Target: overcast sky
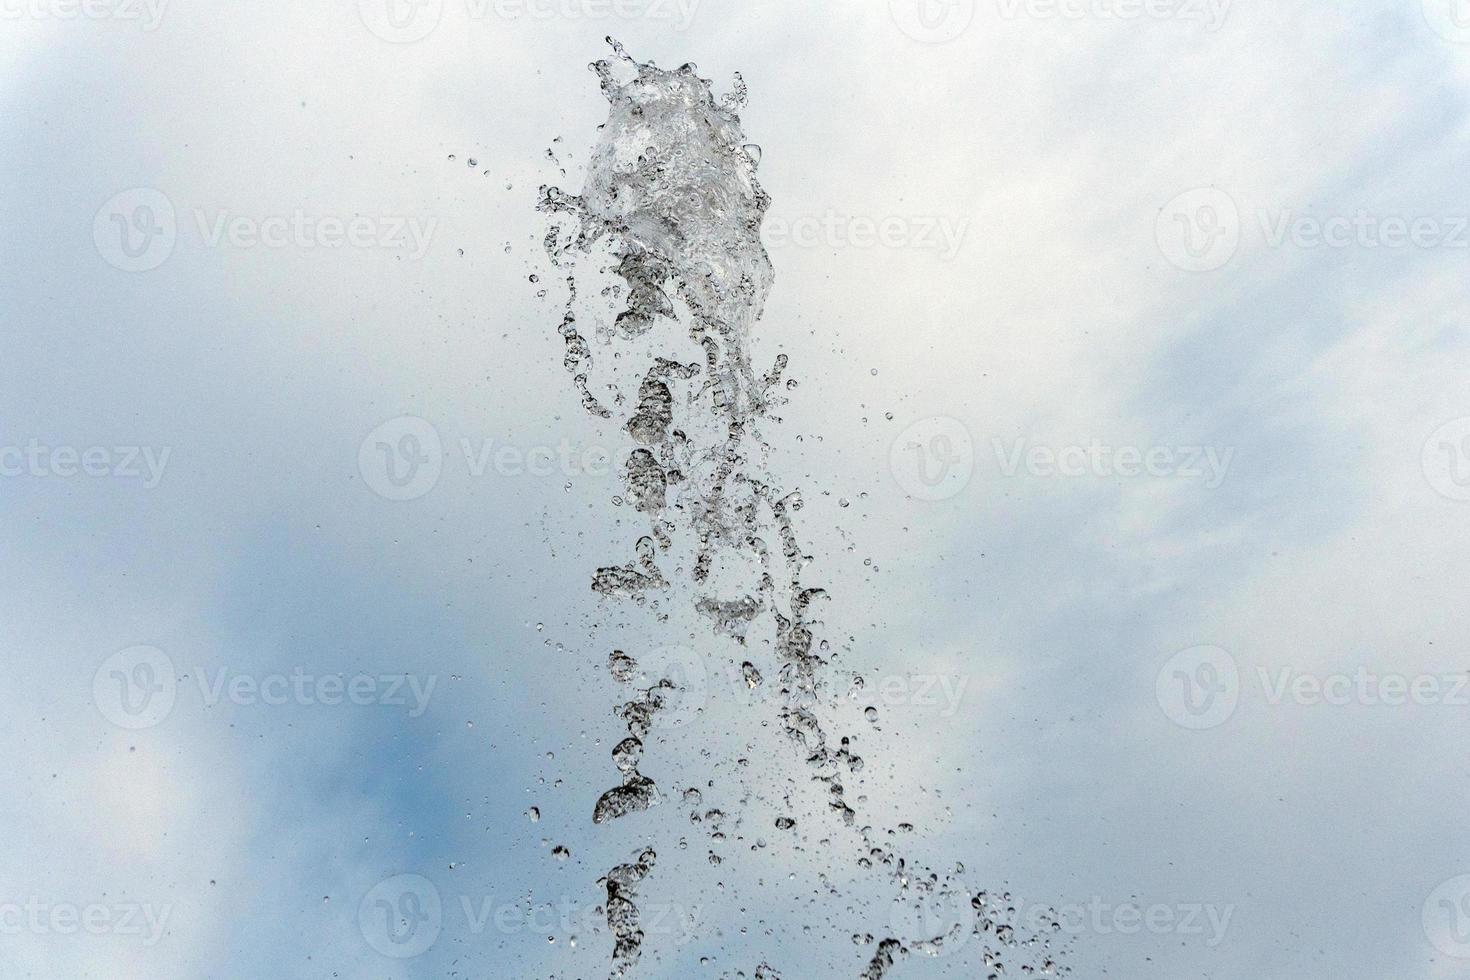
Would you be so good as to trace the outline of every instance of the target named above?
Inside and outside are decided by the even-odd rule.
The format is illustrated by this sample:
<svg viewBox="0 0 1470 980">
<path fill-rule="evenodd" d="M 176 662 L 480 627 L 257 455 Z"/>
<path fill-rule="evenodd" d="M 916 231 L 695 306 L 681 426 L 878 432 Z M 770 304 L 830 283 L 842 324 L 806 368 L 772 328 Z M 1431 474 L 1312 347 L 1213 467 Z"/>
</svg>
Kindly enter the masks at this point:
<svg viewBox="0 0 1470 980">
<path fill-rule="evenodd" d="M 0 580 L 0 655 L 8 669 L 0 741 L 12 775 L 0 787 L 0 974 L 46 979 L 598 976 L 607 941 L 536 916 L 558 902 L 586 916 L 599 874 L 641 842 L 641 827 L 591 827 L 590 804 L 609 782 L 615 692 L 587 638 L 590 569 L 625 555 L 634 524 L 614 524 L 608 435 L 587 420 L 562 369 L 555 297 L 537 299 L 540 182 L 575 187 L 605 107 L 587 67 L 614 33 L 637 56 L 749 84 L 746 135 L 761 146 L 775 286 L 755 345 L 759 363 L 785 351 L 800 382 L 774 440 L 774 470 L 808 493 L 802 527 L 833 600 L 824 620 L 883 707 L 882 732 L 866 742 L 871 812 L 917 818 L 919 851 L 1031 902 L 1072 909 L 1075 977 L 1470 977 L 1470 896 L 1466 560 L 1470 550 L 1470 392 L 1465 383 L 1470 11 L 1449 0 L 1150 0 L 791 3 L 712 0 L 421 5 L 0 0 L 0 538 L 10 573 Z M 439 934 L 417 957 L 373 930 L 376 898 L 402 899 L 402 873 L 428 880 L 442 904 Z M 700 946 L 650 940 L 647 977 L 685 977 Z M 379 444 L 432 461 L 424 471 L 386 471 Z M 913 960 L 894 977 L 960 976 L 958 963 Z"/>
</svg>

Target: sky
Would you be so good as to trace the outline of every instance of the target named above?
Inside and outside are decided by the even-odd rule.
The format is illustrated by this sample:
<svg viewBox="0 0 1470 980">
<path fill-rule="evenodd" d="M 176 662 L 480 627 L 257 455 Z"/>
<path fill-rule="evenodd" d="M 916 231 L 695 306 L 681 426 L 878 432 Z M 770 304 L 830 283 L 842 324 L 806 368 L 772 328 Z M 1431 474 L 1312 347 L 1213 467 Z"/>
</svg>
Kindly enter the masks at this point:
<svg viewBox="0 0 1470 980">
<path fill-rule="evenodd" d="M 754 342 L 758 363 L 787 353 L 798 385 L 772 433 L 772 469 L 807 496 L 801 527 L 831 598 L 825 622 L 880 721 L 866 741 L 866 805 L 876 823 L 915 822 L 914 849 L 1036 905 L 1063 909 L 1076 978 L 1470 978 L 1470 859 L 1459 833 L 1469 801 L 1466 568 L 1470 539 L 1470 393 L 1466 392 L 1470 10 L 1454 1 L 877 0 L 825 5 L 707 0 L 260 3 L 0 0 L 0 538 L 11 572 L 0 581 L 0 656 L 7 682 L 0 741 L 12 774 L 0 787 L 0 975 L 45 979 L 593 977 L 606 967 L 595 880 L 666 824 L 591 825 L 591 804 L 608 783 L 617 692 L 583 626 L 611 615 L 586 588 L 591 570 L 627 553 L 636 525 L 616 518 L 618 436 L 588 420 L 563 370 L 557 296 L 543 297 L 539 184 L 575 187 L 606 107 L 587 68 L 614 34 L 637 57 L 749 85 L 745 132 L 759 147 L 775 285 Z M 669 915 L 650 935 L 642 976 L 696 976 L 699 954 L 751 972 L 725 909 L 671 873 L 648 893 Z M 698 726 L 659 737 L 671 786 L 698 760 Z M 963 976 L 958 959 L 908 959 L 894 978 Z M 423 913 L 435 928 L 405 937 L 381 926 L 382 908 Z M 792 951 L 796 977 L 826 977 L 833 954 Z"/>
</svg>

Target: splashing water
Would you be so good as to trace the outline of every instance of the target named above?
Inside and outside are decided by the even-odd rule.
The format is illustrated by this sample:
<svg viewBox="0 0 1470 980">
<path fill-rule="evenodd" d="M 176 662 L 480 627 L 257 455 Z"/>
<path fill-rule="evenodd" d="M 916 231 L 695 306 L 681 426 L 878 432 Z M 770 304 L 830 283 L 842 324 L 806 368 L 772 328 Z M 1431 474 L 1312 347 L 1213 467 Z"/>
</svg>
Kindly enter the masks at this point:
<svg viewBox="0 0 1470 980">
<path fill-rule="evenodd" d="M 802 496 L 778 487 L 769 473 L 762 425 L 776 422 L 786 355 L 758 375 L 752 364 L 753 332 L 773 282 L 773 269 L 759 236 L 769 199 L 755 178 L 762 150 L 745 139 L 738 115 L 747 93 L 737 74 L 733 91 L 719 100 L 691 64 L 670 71 L 636 61 L 610 39 L 616 57 L 592 64 L 610 107 L 579 195 L 543 186 L 539 208 L 549 216 L 546 253 L 566 280 L 568 299 L 559 330 L 565 344 L 564 365 L 591 417 L 620 425 L 629 447 L 623 469 L 629 504 L 645 524 L 628 561 L 596 569 L 590 587 L 609 603 L 627 604 L 670 630 L 687 623 L 690 646 L 609 654 L 608 671 L 631 696 L 614 711 L 627 730 L 611 751 L 619 781 L 596 800 L 591 820 L 611 825 L 675 798 L 710 839 L 707 865 L 719 869 L 732 832 L 749 822 L 794 838 L 793 849 L 819 860 L 819 901 L 831 920 L 850 914 L 856 954 L 829 953 L 835 975 L 880 980 L 908 953 L 939 958 L 975 942 L 962 975 L 995 978 L 1014 965 L 1024 974 L 1067 975 L 1055 961 L 1056 914 L 1032 909 L 1025 932 L 1011 896 L 968 889 L 956 870 L 934 872 L 901 855 L 860 819 L 844 781 L 864 770 L 853 735 L 833 741 L 822 719 L 831 703 L 828 648 L 813 610 L 827 593 L 802 582 L 807 565 L 795 522 Z M 769 720 L 777 722 L 801 779 L 767 777 L 764 791 L 745 754 L 701 745 L 706 774 L 733 773 L 745 787 L 728 812 L 704 804 L 719 779 L 664 796 L 656 785 L 657 762 L 644 759 L 652 736 L 705 711 L 689 694 L 711 662 L 734 678 L 745 699 L 735 725 L 750 745 Z M 657 852 L 644 846 L 606 875 L 606 919 L 613 938 L 610 978 L 632 976 L 646 940 L 635 898 L 658 887 Z M 841 884 L 856 874 L 892 902 L 883 936 L 858 927 L 867 904 Z M 721 975 L 777 979 L 784 943 L 772 942 L 750 966 Z M 696 752 L 682 730 L 678 744 L 685 754 Z M 759 836 L 749 849 L 758 854 L 767 843 Z"/>
</svg>

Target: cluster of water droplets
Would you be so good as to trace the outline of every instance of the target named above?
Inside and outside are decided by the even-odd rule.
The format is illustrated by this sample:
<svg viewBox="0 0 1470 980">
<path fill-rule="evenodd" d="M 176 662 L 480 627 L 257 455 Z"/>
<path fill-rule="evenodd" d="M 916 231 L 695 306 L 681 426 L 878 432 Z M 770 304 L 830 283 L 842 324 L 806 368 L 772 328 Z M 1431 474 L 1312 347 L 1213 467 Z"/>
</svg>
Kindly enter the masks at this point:
<svg viewBox="0 0 1470 980">
<path fill-rule="evenodd" d="M 729 664 L 758 709 L 769 707 L 808 782 L 817 787 L 828 817 L 803 812 L 789 791 L 773 802 L 777 815 L 752 819 L 787 835 L 812 822 L 814 851 L 832 862 L 846 849 L 859 873 L 880 877 L 917 926 L 903 935 L 851 934 L 860 952 L 847 975 L 880 980 L 903 955 L 943 956 L 976 937 L 981 970 L 965 975 L 999 978 L 1010 960 L 1023 973 L 1066 974 L 1054 961 L 1055 924 L 1022 936 L 1011 899 L 971 890 L 961 881 L 962 867 L 939 873 L 912 863 L 860 819 L 845 782 L 864 769 L 851 735 L 833 739 L 822 717 L 830 696 L 829 653 L 815 611 L 827 593 L 803 582 L 809 562 L 796 527 L 802 496 L 773 484 L 761 428 L 779 420 L 786 355 L 759 373 L 752 364 L 752 336 L 774 277 L 759 231 L 769 200 L 755 177 L 761 151 L 745 140 L 738 114 L 747 96 L 741 80 L 721 99 L 690 64 L 670 71 L 636 61 L 611 39 L 615 57 L 592 64 L 610 106 L 579 195 L 543 186 L 539 208 L 549 216 L 546 253 L 565 281 L 567 301 L 559 332 L 565 343 L 564 365 L 589 415 L 619 426 L 628 447 L 622 474 L 629 504 L 646 524 L 628 557 L 595 570 L 590 587 L 607 601 L 645 610 L 653 623 L 677 623 L 689 611 L 708 633 L 688 641 L 706 652 L 722 641 L 744 650 L 755 628 L 767 628 L 773 683 L 747 655 Z M 644 759 L 646 738 L 680 696 L 678 679 L 641 664 L 642 653 L 612 650 L 607 669 L 629 695 L 614 711 L 627 730 L 611 751 L 618 781 L 597 799 L 591 819 L 600 826 L 664 801 Z M 614 940 L 611 977 L 630 976 L 644 945 L 634 887 L 657 878 L 654 849 L 608 871 L 606 917 Z M 704 804 L 701 788 L 673 794 L 710 838 L 709 865 L 719 866 L 728 823 L 746 819 Z M 722 975 L 780 980 L 773 950 L 749 973 L 739 969 Z M 820 875 L 831 909 L 852 908 L 831 874 Z M 927 908 L 963 908 L 924 932 Z M 598 377 L 605 357 L 617 362 L 610 381 Z"/>
</svg>

